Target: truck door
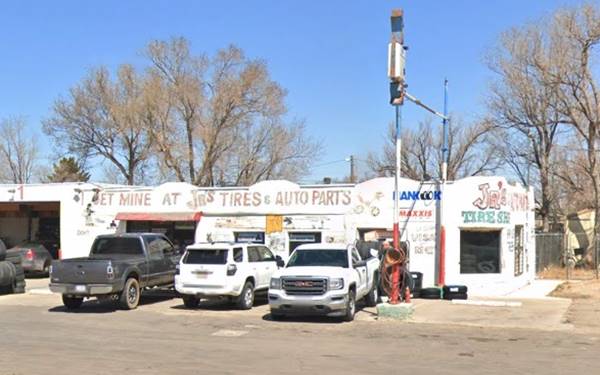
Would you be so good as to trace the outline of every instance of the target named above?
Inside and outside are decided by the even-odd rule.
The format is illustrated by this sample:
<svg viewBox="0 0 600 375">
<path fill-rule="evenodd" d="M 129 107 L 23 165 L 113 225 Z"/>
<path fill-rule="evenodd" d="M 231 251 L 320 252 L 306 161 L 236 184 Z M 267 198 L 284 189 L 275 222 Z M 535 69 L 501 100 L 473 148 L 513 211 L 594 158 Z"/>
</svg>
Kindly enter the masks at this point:
<svg viewBox="0 0 600 375">
<path fill-rule="evenodd" d="M 172 244 L 160 235 L 150 236 L 147 238 L 147 242 L 149 266 L 148 285 L 152 286 L 157 285 L 163 285 L 173 283 L 175 270 L 175 253 Z"/>
<path fill-rule="evenodd" d="M 365 261 L 361 263 L 362 259 L 356 248 L 352 248 L 351 254 L 352 256 L 352 263 L 354 268 L 357 273 L 358 277 L 357 294 L 357 299 L 364 295 L 367 288 L 367 269 Z M 358 264 L 364 264 L 359 266 L 354 266 Z"/>
</svg>

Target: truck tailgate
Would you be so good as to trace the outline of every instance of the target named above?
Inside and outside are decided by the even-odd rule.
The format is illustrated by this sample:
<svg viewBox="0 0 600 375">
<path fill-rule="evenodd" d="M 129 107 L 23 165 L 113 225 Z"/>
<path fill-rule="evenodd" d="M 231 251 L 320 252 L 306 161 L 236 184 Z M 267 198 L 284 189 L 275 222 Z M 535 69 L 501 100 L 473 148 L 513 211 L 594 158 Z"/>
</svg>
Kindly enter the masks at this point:
<svg viewBox="0 0 600 375">
<path fill-rule="evenodd" d="M 85 284 L 95 284 L 108 283 L 107 270 L 110 260 L 79 258 L 75 258 L 66 260 L 52 262 L 51 283 L 58 283 Z"/>
</svg>

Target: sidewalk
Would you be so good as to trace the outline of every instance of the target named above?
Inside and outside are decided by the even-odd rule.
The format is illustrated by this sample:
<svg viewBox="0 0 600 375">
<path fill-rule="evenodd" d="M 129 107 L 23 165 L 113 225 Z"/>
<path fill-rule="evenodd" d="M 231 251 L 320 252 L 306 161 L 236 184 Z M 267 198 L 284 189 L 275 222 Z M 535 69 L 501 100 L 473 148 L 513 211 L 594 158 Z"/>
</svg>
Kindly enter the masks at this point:
<svg viewBox="0 0 600 375">
<path fill-rule="evenodd" d="M 414 299 L 415 310 L 411 321 L 417 323 L 427 323 L 451 325 L 461 325 L 487 327 L 534 329 L 554 331 L 569 331 L 574 329 L 573 325 L 566 322 L 566 315 L 572 301 L 570 299 L 551 297 L 547 295 L 563 282 L 562 280 L 536 280 L 530 284 L 518 290 L 503 296 L 496 297 L 486 296 L 469 296 L 469 300 L 456 303 L 451 301 Z M 498 306 L 489 306 L 495 303 Z"/>
</svg>

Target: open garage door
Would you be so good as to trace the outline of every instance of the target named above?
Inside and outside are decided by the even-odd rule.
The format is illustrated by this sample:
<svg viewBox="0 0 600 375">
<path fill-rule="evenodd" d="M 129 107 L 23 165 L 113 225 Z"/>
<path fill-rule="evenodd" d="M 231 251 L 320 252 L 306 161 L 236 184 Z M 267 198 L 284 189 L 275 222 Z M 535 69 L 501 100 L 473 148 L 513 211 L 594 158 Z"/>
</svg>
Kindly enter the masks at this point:
<svg viewBox="0 0 600 375">
<path fill-rule="evenodd" d="M 115 220 L 122 220 L 126 221 L 126 232 L 143 232 L 162 233 L 168 237 L 179 251 L 183 252 L 187 246 L 194 243 L 196 226 L 202 215 L 199 211 L 195 213 L 118 213 Z"/>
<path fill-rule="evenodd" d="M 48 250 L 54 259 L 58 259 L 58 254 L 60 247 L 60 202 L 21 202 L 17 203 L 9 202 L 0 202 L 0 238 L 6 243 L 9 248 L 25 242 L 41 244 Z"/>
</svg>

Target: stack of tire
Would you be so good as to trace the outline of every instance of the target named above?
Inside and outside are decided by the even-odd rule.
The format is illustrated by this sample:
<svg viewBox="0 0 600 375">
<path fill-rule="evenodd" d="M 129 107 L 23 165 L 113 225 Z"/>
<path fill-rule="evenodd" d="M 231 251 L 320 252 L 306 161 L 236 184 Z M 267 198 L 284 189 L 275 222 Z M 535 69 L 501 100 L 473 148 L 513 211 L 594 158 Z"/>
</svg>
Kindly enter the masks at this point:
<svg viewBox="0 0 600 375">
<path fill-rule="evenodd" d="M 15 254 L 7 253 L 3 245 L 0 249 L 0 294 L 15 293 L 25 293 L 25 277 L 22 265 L 22 260 L 20 254 Z"/>
<path fill-rule="evenodd" d="M 443 298 L 447 300 L 451 300 L 458 299 L 466 300 L 468 298 L 467 287 L 468 286 L 462 285 L 445 285 L 443 288 Z"/>
</svg>

